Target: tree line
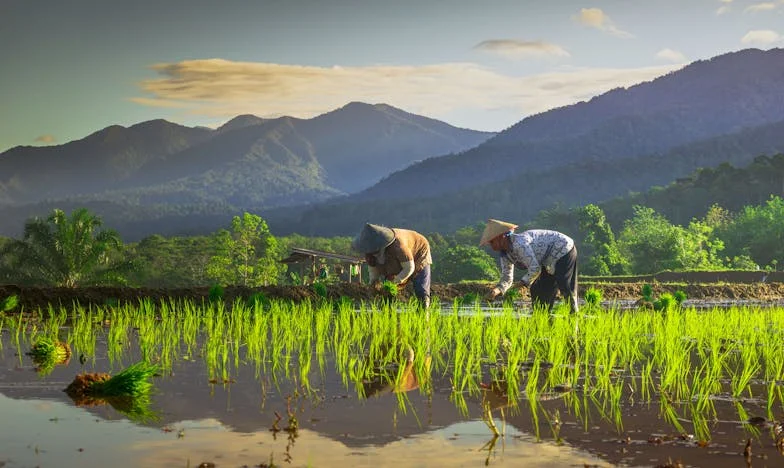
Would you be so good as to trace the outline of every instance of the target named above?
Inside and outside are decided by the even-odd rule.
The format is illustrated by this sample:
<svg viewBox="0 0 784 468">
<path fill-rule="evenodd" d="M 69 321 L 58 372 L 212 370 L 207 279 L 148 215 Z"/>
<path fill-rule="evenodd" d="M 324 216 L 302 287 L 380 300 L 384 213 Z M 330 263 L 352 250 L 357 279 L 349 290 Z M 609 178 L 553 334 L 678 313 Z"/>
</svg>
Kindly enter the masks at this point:
<svg viewBox="0 0 784 468">
<path fill-rule="evenodd" d="M 351 237 L 308 237 L 300 235 L 275 236 L 264 219 L 252 212 L 233 217 L 231 225 L 210 235 L 185 237 L 148 236 L 139 242 L 124 244 L 115 230 L 104 226 L 102 220 L 84 207 L 68 213 L 56 208 L 47 218 L 35 217 L 26 221 L 22 238 L 0 238 L 0 281 L 11 284 L 69 287 L 108 285 L 169 288 L 219 285 L 256 286 L 302 283 L 302 278 L 286 264 L 280 262 L 294 246 L 352 256 Z M 543 211 L 533 220 L 519 228 L 543 228 L 560 230 L 572 236 L 578 245 L 580 273 L 586 275 L 650 274 L 665 271 L 748 269 L 776 270 L 784 257 L 784 198 L 772 196 L 763 203 L 745 206 L 734 212 L 715 203 L 700 218 L 694 218 L 684 225 L 671 223 L 663 214 L 648 206 L 635 205 L 631 215 L 614 231 L 603 208 L 593 204 L 571 209 L 556 208 Z M 493 280 L 497 278 L 497 260 L 488 249 L 477 247 L 484 225 L 477 223 L 449 233 L 426 233 L 432 247 L 434 283 L 451 283 L 470 280 Z"/>
</svg>

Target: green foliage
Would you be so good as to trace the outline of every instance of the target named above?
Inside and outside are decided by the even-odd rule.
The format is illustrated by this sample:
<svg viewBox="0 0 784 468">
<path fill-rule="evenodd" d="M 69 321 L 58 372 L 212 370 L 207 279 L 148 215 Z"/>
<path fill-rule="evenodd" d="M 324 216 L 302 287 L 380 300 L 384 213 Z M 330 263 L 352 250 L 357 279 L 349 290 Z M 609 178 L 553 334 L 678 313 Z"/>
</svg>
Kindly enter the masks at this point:
<svg viewBox="0 0 784 468">
<path fill-rule="evenodd" d="M 0 303 L 0 313 L 13 310 L 15 308 L 16 308 L 19 302 L 18 296 L 12 295 L 3 299 Z"/>
<path fill-rule="evenodd" d="M 688 229 L 670 224 L 665 218 L 649 207 L 635 206 L 635 216 L 626 222 L 619 238 L 620 251 L 629 259 L 632 274 L 653 273 L 666 270 L 675 271 L 689 269 L 707 269 L 724 268 L 718 257 L 718 252 L 724 248 L 723 243 L 712 236 L 713 228 L 704 222 L 693 220 Z"/>
<path fill-rule="evenodd" d="M 775 195 L 759 206 L 747 206 L 743 208 L 733 221 L 719 228 L 720 237 L 725 241 L 727 255 L 731 257 L 749 256 L 758 265 L 770 265 L 775 259 L 778 263 L 784 259 L 784 207 L 784 199 Z"/>
<path fill-rule="evenodd" d="M 676 302 L 678 306 L 681 306 L 686 299 L 687 297 L 686 293 L 682 290 L 677 290 L 673 295 Z"/>
<path fill-rule="evenodd" d="M 470 292 L 466 294 L 459 300 L 463 304 L 475 304 L 479 302 L 480 298 L 479 294 L 475 292 Z"/>
<path fill-rule="evenodd" d="M 652 302 L 653 290 L 653 288 L 648 284 L 644 284 L 641 289 L 641 291 L 642 299 L 646 301 L 647 302 Z"/>
<path fill-rule="evenodd" d="M 216 242 L 217 253 L 210 260 L 207 266 L 207 276 L 213 280 L 230 285 L 238 285 L 252 287 L 277 284 L 278 277 L 284 266 L 279 262 L 280 254 L 276 238 L 270 232 L 266 222 L 261 217 L 246 212 L 242 217 L 237 216 L 233 218 L 231 232 L 224 230 L 219 231 L 216 237 Z"/>
<path fill-rule="evenodd" d="M 596 205 L 590 204 L 577 210 L 582 241 L 580 244 L 579 255 L 588 260 L 581 264 L 581 269 L 585 274 L 606 276 L 611 275 L 619 275 L 627 273 L 627 262 L 620 252 L 613 233 L 603 211 Z"/>
<path fill-rule="evenodd" d="M 38 374 L 42 376 L 48 375 L 54 368 L 58 364 L 67 362 L 71 354 L 70 346 L 66 343 L 60 342 L 50 337 L 43 336 L 39 338 L 28 353 L 36 367 Z"/>
<path fill-rule="evenodd" d="M 388 295 L 392 297 L 397 297 L 399 290 L 398 285 L 391 281 L 386 280 L 382 284 L 382 290 Z"/>
<path fill-rule="evenodd" d="M 107 380 L 100 382 L 96 382 L 92 384 L 90 394 L 101 397 L 114 397 L 123 396 L 138 397 L 148 395 L 152 388 L 152 384 L 148 379 L 160 371 L 158 366 L 146 363 L 142 361 L 134 364 Z"/>
<path fill-rule="evenodd" d="M 118 234 L 112 230 L 99 230 L 102 224 L 101 219 L 83 208 L 74 210 L 69 217 L 62 210 L 56 209 L 46 219 L 34 218 L 26 222 L 22 240 L 15 240 L 6 244 L 0 253 L 0 257 L 7 257 L 5 277 L 14 277 L 17 281 L 28 284 L 70 287 L 103 284 L 125 284 L 127 275 L 134 269 L 133 263 L 121 258 L 123 245 Z"/>
<path fill-rule="evenodd" d="M 224 287 L 219 284 L 215 284 L 209 288 L 208 295 L 210 302 L 214 302 L 221 301 L 224 296 Z"/>
<path fill-rule="evenodd" d="M 521 292 L 519 287 L 513 287 L 509 288 L 503 296 L 503 303 L 507 305 L 513 305 L 517 301 L 521 299 Z"/>
<path fill-rule="evenodd" d="M 586 302 L 589 307 L 597 307 L 601 304 L 603 293 L 602 295 L 602 291 L 594 287 L 589 287 L 584 294 L 584 298 Z"/>
<path fill-rule="evenodd" d="M 673 310 L 679 304 L 675 298 L 671 293 L 666 292 L 661 294 L 659 298 L 653 303 L 654 309 L 658 311 L 667 312 Z"/>
<path fill-rule="evenodd" d="M 441 247 L 433 252 L 433 277 L 440 283 L 455 283 L 468 280 L 491 280 L 497 277 L 498 271 L 495 260 L 487 252 L 476 246 L 456 245 L 451 247 Z"/>
<path fill-rule="evenodd" d="M 212 283 L 207 274 L 207 266 L 211 258 L 217 254 L 217 240 L 215 236 L 171 237 L 165 237 L 158 235 L 151 235 L 127 247 L 128 257 L 139 265 L 138 273 L 131 277 L 131 281 L 140 286 L 173 288 L 184 287 L 204 286 Z"/>
<path fill-rule="evenodd" d="M 270 304 L 269 298 L 262 292 L 257 292 L 249 296 L 247 300 L 247 306 L 252 307 L 258 306 L 262 308 L 268 308 Z"/>
<path fill-rule="evenodd" d="M 312 288 L 316 295 L 322 298 L 327 298 L 327 287 L 325 283 L 321 282 L 315 282 L 312 284 Z"/>
</svg>

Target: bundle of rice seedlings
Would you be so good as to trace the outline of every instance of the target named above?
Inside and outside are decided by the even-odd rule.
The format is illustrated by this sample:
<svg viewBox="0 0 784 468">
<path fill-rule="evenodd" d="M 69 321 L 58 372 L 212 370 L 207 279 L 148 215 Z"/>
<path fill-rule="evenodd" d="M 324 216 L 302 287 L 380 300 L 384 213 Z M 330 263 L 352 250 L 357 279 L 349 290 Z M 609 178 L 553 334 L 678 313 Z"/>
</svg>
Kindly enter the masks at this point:
<svg viewBox="0 0 784 468">
<path fill-rule="evenodd" d="M 65 391 L 72 399 L 77 406 L 94 406 L 108 404 L 134 421 L 144 422 L 158 419 L 158 415 L 150 409 L 150 392 L 154 386 L 148 379 L 158 372 L 158 366 L 140 362 L 130 366 L 115 376 L 105 373 L 85 373 L 77 375 Z"/>
<path fill-rule="evenodd" d="M 65 364 L 69 362 L 71 355 L 71 350 L 68 344 L 49 337 L 42 337 L 35 343 L 27 354 L 30 355 L 38 373 L 44 375 L 50 373 L 56 364 Z"/>
<path fill-rule="evenodd" d="M 103 373 L 81 374 L 76 376 L 74 380 L 65 390 L 67 394 L 86 395 L 97 397 L 117 397 L 124 396 L 137 397 L 147 395 L 152 388 L 152 384 L 148 379 L 158 373 L 158 366 L 143 362 L 139 362 L 130 366 L 115 376 Z"/>
</svg>

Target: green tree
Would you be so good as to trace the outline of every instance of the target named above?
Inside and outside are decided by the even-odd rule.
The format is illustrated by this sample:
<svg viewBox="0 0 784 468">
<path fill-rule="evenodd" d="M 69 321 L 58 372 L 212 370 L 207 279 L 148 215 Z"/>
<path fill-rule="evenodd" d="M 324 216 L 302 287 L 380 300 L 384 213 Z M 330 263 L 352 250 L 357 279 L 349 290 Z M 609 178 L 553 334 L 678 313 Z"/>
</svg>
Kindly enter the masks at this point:
<svg viewBox="0 0 784 468">
<path fill-rule="evenodd" d="M 222 230 L 216 234 L 217 245 L 217 254 L 211 258 L 207 267 L 207 276 L 218 283 L 227 285 L 258 286 L 276 284 L 279 276 L 284 267 L 279 261 L 280 255 L 277 240 L 270 232 L 266 222 L 261 217 L 245 212 L 242 217 L 235 216 L 232 221 L 232 231 Z"/>
<path fill-rule="evenodd" d="M 784 217 L 784 199 L 773 195 L 765 204 L 756 206 L 745 206 L 732 221 L 718 229 L 718 235 L 726 244 L 726 254 L 731 257 L 749 257 L 759 265 L 766 266 L 780 264 L 784 261 Z"/>
<path fill-rule="evenodd" d="M 206 273 L 207 266 L 210 260 L 217 253 L 215 236 L 171 237 L 167 238 L 160 235 L 151 235 L 134 244 L 127 245 L 128 256 L 134 260 L 139 266 L 137 273 L 133 276 L 132 281 L 136 284 L 144 286 L 171 287 L 188 287 L 209 285 L 210 281 Z"/>
<path fill-rule="evenodd" d="M 454 283 L 466 280 L 492 280 L 498 278 L 498 270 L 494 258 L 478 247 L 474 246 L 458 245 L 444 249 L 440 249 L 433 254 L 433 280 L 440 283 Z"/>
<path fill-rule="evenodd" d="M 634 206 L 634 216 L 625 222 L 619 237 L 619 247 L 622 254 L 629 259 L 632 273 L 637 274 L 655 273 L 664 270 L 678 270 L 683 266 L 681 260 L 683 249 L 682 241 L 683 237 L 681 228 L 674 226 L 661 215 L 657 213 L 651 208 L 639 206 Z"/>
<path fill-rule="evenodd" d="M 578 251 L 581 257 L 587 259 L 579 266 L 583 272 L 590 275 L 618 275 L 626 272 L 628 262 L 620 253 L 615 237 L 602 209 L 595 205 L 590 204 L 577 210 L 580 232 L 584 236 Z"/>
<path fill-rule="evenodd" d="M 133 270 L 133 264 L 122 257 L 123 244 L 116 231 L 108 229 L 99 229 L 102 225 L 101 218 L 92 214 L 84 208 L 74 210 L 69 217 L 62 210 L 56 209 L 45 219 L 35 218 L 28 220 L 25 224 L 22 240 L 13 240 L 5 245 L 0 254 L 6 259 L 7 275 L 24 284 L 47 285 L 70 287 L 104 284 L 125 284 L 127 275 Z"/>
</svg>

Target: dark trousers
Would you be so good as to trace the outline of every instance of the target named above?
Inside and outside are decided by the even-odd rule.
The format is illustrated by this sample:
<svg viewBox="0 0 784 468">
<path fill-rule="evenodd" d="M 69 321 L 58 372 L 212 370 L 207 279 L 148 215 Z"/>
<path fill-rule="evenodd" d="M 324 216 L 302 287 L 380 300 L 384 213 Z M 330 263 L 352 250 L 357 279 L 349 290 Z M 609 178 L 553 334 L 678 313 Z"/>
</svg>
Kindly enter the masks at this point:
<svg viewBox="0 0 784 468">
<path fill-rule="evenodd" d="M 544 307 L 548 310 L 552 309 L 558 291 L 559 289 L 564 300 L 569 302 L 572 313 L 578 313 L 577 294 L 577 251 L 575 246 L 570 251 L 556 262 L 554 274 L 550 274 L 543 268 L 538 278 L 531 284 L 529 289 L 532 299 L 532 305 L 535 307 Z"/>
<path fill-rule="evenodd" d="M 429 307 L 430 301 L 431 277 L 431 270 L 430 265 L 426 265 L 422 270 L 415 274 L 413 281 L 413 285 L 415 294 L 425 308 Z"/>
</svg>

